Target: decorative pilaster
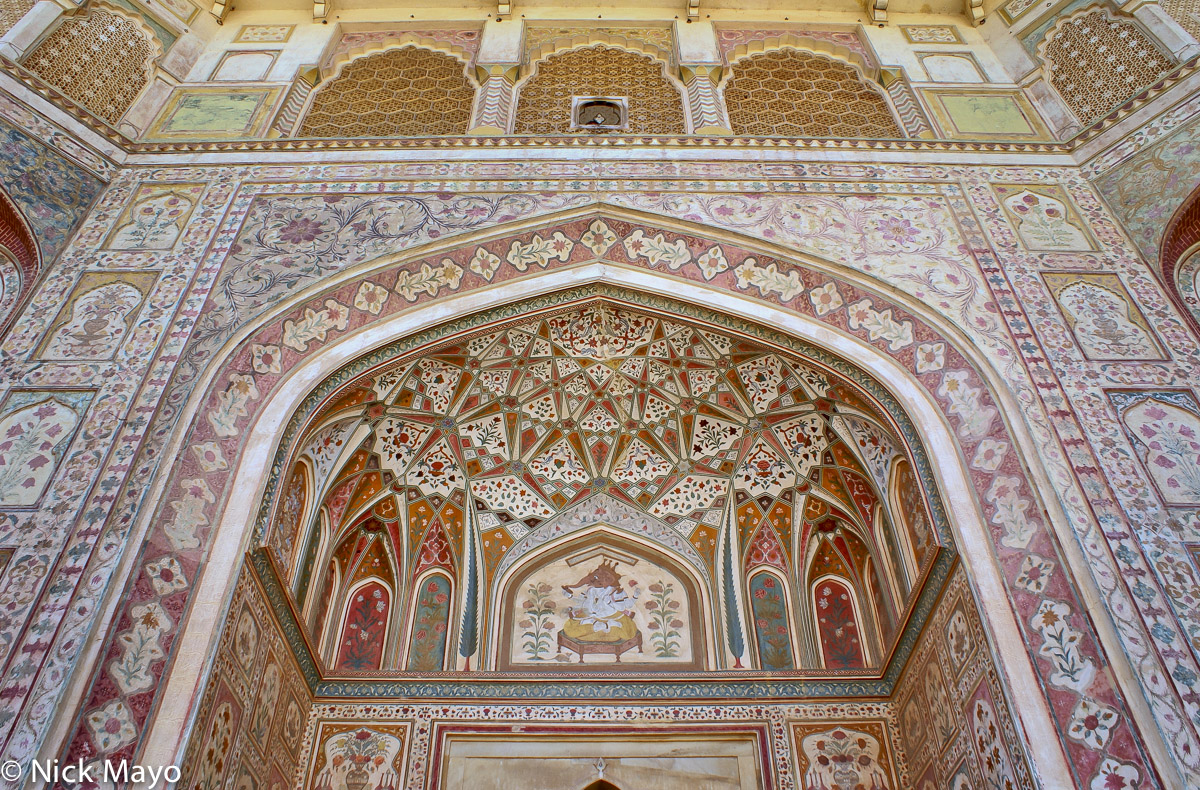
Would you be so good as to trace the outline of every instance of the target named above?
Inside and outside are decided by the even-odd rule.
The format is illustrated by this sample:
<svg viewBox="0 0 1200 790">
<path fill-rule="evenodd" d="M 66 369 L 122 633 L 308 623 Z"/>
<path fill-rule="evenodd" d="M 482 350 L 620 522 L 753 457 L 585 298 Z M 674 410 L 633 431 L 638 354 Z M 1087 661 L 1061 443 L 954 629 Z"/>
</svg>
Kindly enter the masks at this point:
<svg viewBox="0 0 1200 790">
<path fill-rule="evenodd" d="M 722 73 L 722 66 L 713 64 L 681 65 L 681 75 L 687 91 L 687 96 L 693 135 L 733 135 L 723 101 L 716 90 Z"/>
<path fill-rule="evenodd" d="M 1200 54 L 1200 43 L 1174 19 L 1168 14 L 1156 0 L 1131 0 L 1121 7 L 1122 11 L 1135 17 L 1156 40 L 1181 62 L 1185 62 Z"/>
<path fill-rule="evenodd" d="M 489 136 L 507 134 L 511 124 L 515 86 L 519 72 L 519 64 L 477 64 L 476 73 L 481 85 L 473 110 L 471 127 L 468 133 L 472 135 Z"/>
<path fill-rule="evenodd" d="M 301 114 L 309 97 L 320 80 L 319 69 L 313 65 L 300 68 L 270 129 L 269 136 L 273 138 L 282 136 L 289 137 L 293 135 L 300 119 Z"/>
<path fill-rule="evenodd" d="M 933 138 L 934 134 L 932 126 L 913 90 L 900 69 L 882 69 L 880 73 L 880 81 L 891 99 L 902 126 L 909 137 L 922 138 Z"/>
</svg>

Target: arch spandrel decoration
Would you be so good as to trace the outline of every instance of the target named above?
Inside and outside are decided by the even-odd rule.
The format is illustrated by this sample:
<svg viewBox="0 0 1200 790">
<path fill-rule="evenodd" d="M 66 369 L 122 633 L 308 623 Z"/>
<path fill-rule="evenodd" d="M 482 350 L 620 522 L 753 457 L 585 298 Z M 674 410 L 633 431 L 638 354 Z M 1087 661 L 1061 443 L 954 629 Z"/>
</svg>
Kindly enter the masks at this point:
<svg viewBox="0 0 1200 790">
<path fill-rule="evenodd" d="M 198 534 L 202 551 L 216 533 L 223 539 L 263 541 L 287 455 L 298 439 L 298 427 L 276 434 L 284 449 L 273 466 L 256 454 L 240 455 L 242 443 L 252 436 L 264 440 L 256 421 L 280 402 L 312 414 L 336 382 L 315 391 L 305 405 L 282 384 L 305 363 L 315 364 L 353 339 L 371 337 L 372 326 L 405 326 L 407 350 L 441 342 L 450 331 L 470 332 L 470 321 L 430 330 L 421 308 L 435 300 L 461 316 L 460 295 L 471 293 L 471 310 L 514 292 L 505 283 L 535 266 L 545 271 L 545 282 L 606 281 L 618 271 L 632 283 L 671 294 L 672 308 L 688 310 L 726 294 L 732 305 L 761 305 L 761 320 L 783 327 L 793 321 L 827 335 L 835 347 L 855 348 L 885 369 L 901 369 L 913 403 L 927 403 L 937 414 L 930 427 L 954 452 L 969 459 L 983 440 L 1027 448 L 1023 439 L 1010 433 L 991 387 L 996 380 L 973 360 L 968 342 L 931 324 L 920 308 L 794 253 L 746 239 L 719 235 L 685 224 L 606 209 L 569 214 L 465 239 L 421 256 L 390 260 L 309 293 L 257 324 L 212 374 L 184 439 L 185 445 L 220 440 L 227 457 L 243 459 L 228 468 L 202 472 L 204 498 L 190 510 L 204 527 Z M 985 552 L 994 552 L 999 562 L 1014 564 L 1033 552 L 1045 560 L 1043 575 L 1059 570 L 1037 600 L 1018 591 L 976 552 L 975 568 L 1005 587 L 1012 620 L 996 597 L 989 600 L 988 627 L 1000 630 L 995 649 L 1006 659 L 1005 667 L 1030 683 L 1056 684 L 1057 663 L 1037 652 L 1039 611 L 1051 611 L 1073 639 L 1071 659 L 1093 669 L 1106 659 L 1069 583 L 1053 538 L 1017 455 L 1012 451 L 997 468 L 973 468 L 962 494 L 978 493 L 986 504 L 1001 496 L 1007 509 L 984 508 L 976 518 Z M 1056 744 L 1039 758 L 1055 762 L 1058 748 L 1080 775 L 1094 775 L 1095 752 L 1067 737 L 1072 706 L 1045 707 L 1040 697 L 1020 711 L 1024 724 Z M 1063 691 L 1120 710 L 1115 737 L 1104 747 L 1105 758 L 1147 776 L 1131 730 L 1128 710 L 1110 673 L 1090 673 L 1087 691 Z M 184 527 L 170 515 L 196 488 L 196 471 L 173 469 L 149 539 L 161 553 L 166 530 Z M 325 682 L 304 657 L 303 640 L 292 630 L 305 677 L 324 693 L 374 696 L 385 691 L 367 683 Z M 250 480 L 266 492 L 258 521 L 221 507 L 231 493 L 242 493 Z M 774 695 L 837 694 L 826 685 L 767 678 L 753 681 Z M 591 293 L 654 306 L 662 300 L 623 288 L 596 285 Z M 442 686 L 397 681 L 386 684 L 386 693 L 418 696 L 442 693 Z M 520 693 L 536 699 L 560 699 L 562 684 L 522 685 Z M 161 695 L 173 698 L 185 685 L 191 695 L 197 678 L 186 673 L 166 679 Z M 281 351 L 280 365 L 264 371 L 255 367 L 255 347 Z M 96 687 L 85 710 L 123 699 L 120 691 Z M 943 476 L 917 455 L 913 472 L 926 487 Z M 163 658 L 208 637 L 184 629 Z M 234 568 L 222 565 L 198 576 L 197 590 L 221 584 L 213 573 L 231 574 Z M 931 518 L 936 531 L 950 540 L 946 515 L 935 498 Z M 126 612 L 145 601 L 145 593 L 130 587 L 122 601 Z M 251 554 L 256 574 L 265 579 L 273 572 L 263 553 Z M 475 683 L 471 691 L 485 699 L 510 692 Z M 526 304 L 553 308 L 571 296 L 559 294 Z M 858 684 L 865 693 L 889 694 L 887 682 Z M 632 693 L 623 686 L 605 686 L 604 699 Z M 185 572 L 195 574 L 194 559 L 180 553 Z M 571 683 L 569 694 L 592 693 L 589 686 Z M 325 330 L 318 334 L 296 334 L 301 324 Z M 500 317 L 516 317 L 517 309 L 496 307 Z M 80 728 L 75 741 L 87 748 L 89 734 Z M 367 355 L 367 364 L 384 363 L 390 356 Z M 1011 511 L 1024 513 L 1019 524 L 1004 520 Z M 895 405 L 895 399 L 883 388 L 875 395 Z M 587 263 L 598 258 L 617 264 L 610 268 Z M 550 239 L 553 254 L 534 253 Z M 1024 640 L 1033 666 L 1024 665 L 1026 647 L 1011 648 Z M 733 328 L 724 317 L 711 315 L 709 320 Z M 834 362 L 827 353 L 815 348 L 811 354 Z M 680 252 L 663 258 L 664 244 Z M 1020 548 L 1000 537 L 1020 538 Z M 901 655 L 912 644 L 901 637 Z M 691 690 L 706 699 L 702 684 Z M 424 271 L 427 284 L 415 286 Z M 654 688 L 670 695 L 670 685 Z"/>
<path fill-rule="evenodd" d="M 417 590 L 417 575 L 432 564 L 454 569 L 454 557 L 471 561 L 457 571 L 483 580 L 476 611 L 466 599 L 449 608 L 462 616 L 460 640 L 487 623 L 480 664 L 508 671 L 542 670 L 574 661 L 578 669 L 719 669 L 711 633 L 756 631 L 759 623 L 726 594 L 724 625 L 717 607 L 721 585 L 746 586 L 719 562 L 716 549 L 732 529 L 738 554 L 797 570 L 787 589 L 808 590 L 813 543 L 827 540 L 841 552 L 841 580 L 863 610 L 851 626 L 863 643 L 858 659 L 835 665 L 806 654 L 799 669 L 878 670 L 892 650 L 898 614 L 912 609 L 921 586 L 905 601 L 893 595 L 908 581 L 883 575 L 918 565 L 913 554 L 890 566 L 881 560 L 901 523 L 888 500 L 894 465 L 913 454 L 885 407 L 850 377 L 790 352 L 673 314 L 587 297 L 572 306 L 477 330 L 414 355 L 400 356 L 328 394 L 297 450 L 317 471 L 316 490 L 326 492 L 309 521 L 329 525 L 336 547 L 324 558 L 297 557 L 286 571 L 293 580 L 310 567 L 326 567 L 346 578 L 334 600 L 356 590 L 361 574 L 403 568 L 396 589 Z M 823 620 L 793 601 L 777 629 L 818 631 Z M 578 547 L 569 534 L 589 524 L 626 533 L 629 538 Z M 296 524 L 287 498 L 279 510 L 278 526 L 308 533 L 309 525 Z M 345 632 L 326 662 L 340 669 L 361 669 L 344 659 Z M 732 664 L 740 664 L 743 650 L 731 636 Z M 355 643 L 364 657 L 382 655 L 382 643 L 373 651 Z M 920 488 L 906 499 L 924 510 Z M 330 608 L 355 612 L 354 601 Z M 296 542 L 271 536 L 270 544 Z"/>
</svg>

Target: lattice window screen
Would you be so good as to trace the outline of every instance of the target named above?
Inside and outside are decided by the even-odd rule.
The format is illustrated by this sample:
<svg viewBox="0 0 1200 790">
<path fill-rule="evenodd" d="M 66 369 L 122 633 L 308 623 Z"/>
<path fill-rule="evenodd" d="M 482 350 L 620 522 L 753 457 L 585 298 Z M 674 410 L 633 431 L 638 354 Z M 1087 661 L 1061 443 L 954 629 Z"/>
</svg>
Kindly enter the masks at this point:
<svg viewBox="0 0 1200 790">
<path fill-rule="evenodd" d="M 1176 21 L 1189 33 L 1195 38 L 1200 40 L 1200 0 L 1160 0 L 1161 6 L 1166 13 Z"/>
<path fill-rule="evenodd" d="M 1097 10 L 1079 16 L 1062 25 L 1045 44 L 1044 56 L 1050 67 L 1051 82 L 1078 118 L 1086 125 L 1092 124 L 1157 80 L 1172 64 L 1170 58 L 1158 49 L 1154 42 L 1131 22 L 1111 18 L 1103 11 Z"/>
<path fill-rule="evenodd" d="M 816 54 L 782 48 L 736 62 L 725 86 L 724 95 L 732 129 L 736 135 L 881 139 L 905 137 L 883 96 L 863 81 L 861 75 L 851 66 Z"/>
<path fill-rule="evenodd" d="M 662 62 L 640 54 L 604 45 L 596 45 L 555 54 L 538 63 L 536 73 L 520 87 L 515 126 L 516 134 L 534 135 L 571 134 L 572 96 L 619 96 L 628 98 L 629 118 L 627 132 L 637 134 L 683 134 L 685 130 L 681 90 L 662 74 Z"/>
<path fill-rule="evenodd" d="M 8 31 L 34 6 L 34 0 L 0 0 L 0 35 Z"/>
<path fill-rule="evenodd" d="M 360 58 L 346 65 L 338 76 L 317 91 L 312 104 L 296 136 L 341 138 L 461 135 L 467 133 L 476 89 L 474 83 L 466 76 L 463 63 L 452 56 L 419 47 L 403 47 Z"/>
<path fill-rule="evenodd" d="M 159 53 L 158 43 L 136 22 L 109 10 L 96 7 L 85 15 L 69 17 L 26 58 L 25 65 L 43 80 L 109 123 L 115 125 L 132 104 L 149 80 L 151 62 Z"/>
</svg>

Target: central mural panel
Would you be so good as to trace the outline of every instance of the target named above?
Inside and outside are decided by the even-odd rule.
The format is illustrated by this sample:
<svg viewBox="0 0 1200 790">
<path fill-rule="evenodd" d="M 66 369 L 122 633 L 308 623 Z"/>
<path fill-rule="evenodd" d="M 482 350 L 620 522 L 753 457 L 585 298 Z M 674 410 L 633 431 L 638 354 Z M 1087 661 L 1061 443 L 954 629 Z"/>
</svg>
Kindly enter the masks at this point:
<svg viewBox="0 0 1200 790">
<path fill-rule="evenodd" d="M 936 554 L 937 541 L 908 447 L 894 419 L 861 386 L 816 362 L 749 337 L 600 298 L 469 334 L 359 373 L 318 407 L 298 443 L 268 541 L 327 669 L 335 673 L 471 669 L 466 657 L 479 654 L 483 669 L 520 673 L 549 671 L 656 672 L 735 669 L 873 674 L 885 665 Z"/>
</svg>

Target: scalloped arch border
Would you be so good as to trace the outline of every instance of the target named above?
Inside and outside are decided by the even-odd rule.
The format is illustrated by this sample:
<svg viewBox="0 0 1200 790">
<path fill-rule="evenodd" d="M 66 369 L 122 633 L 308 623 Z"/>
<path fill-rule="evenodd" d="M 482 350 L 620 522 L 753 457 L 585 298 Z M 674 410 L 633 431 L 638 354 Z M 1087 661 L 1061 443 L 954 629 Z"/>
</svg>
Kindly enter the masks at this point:
<svg viewBox="0 0 1200 790">
<path fill-rule="evenodd" d="M 752 57 L 774 51 L 790 49 L 841 62 L 851 66 L 857 70 L 863 80 L 872 83 L 877 82 L 880 70 L 866 61 L 862 56 L 846 47 L 830 42 L 791 33 L 739 44 L 728 53 L 727 62 L 730 72 L 735 64 Z M 728 79 L 728 73 L 722 81 L 722 87 Z"/>
<path fill-rule="evenodd" d="M 333 58 L 328 65 L 320 68 L 321 81 L 313 94 L 339 78 L 344 68 L 354 61 L 397 49 L 411 48 L 424 49 L 452 57 L 463 63 L 465 73 L 470 80 L 474 56 L 464 48 L 428 37 L 414 34 L 404 34 L 390 37 L 382 41 L 351 48 Z"/>
</svg>

